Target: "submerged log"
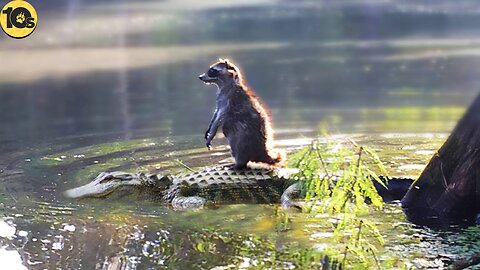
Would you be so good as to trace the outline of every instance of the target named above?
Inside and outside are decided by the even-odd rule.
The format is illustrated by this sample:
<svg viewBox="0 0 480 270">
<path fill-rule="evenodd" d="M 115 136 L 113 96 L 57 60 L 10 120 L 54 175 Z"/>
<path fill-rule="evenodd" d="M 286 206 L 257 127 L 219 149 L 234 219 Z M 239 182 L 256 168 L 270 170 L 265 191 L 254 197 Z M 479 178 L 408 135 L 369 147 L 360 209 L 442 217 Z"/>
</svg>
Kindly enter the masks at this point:
<svg viewBox="0 0 480 270">
<path fill-rule="evenodd" d="M 457 224 L 465 222 L 469 223 L 475 221 L 480 209 L 480 187 L 479 183 L 480 177 L 480 94 L 458 123 L 447 140 L 430 161 L 420 176 L 412 185 L 402 201 L 402 206 L 407 217 L 410 221 L 421 224 L 442 226 L 453 223 Z"/>
</svg>

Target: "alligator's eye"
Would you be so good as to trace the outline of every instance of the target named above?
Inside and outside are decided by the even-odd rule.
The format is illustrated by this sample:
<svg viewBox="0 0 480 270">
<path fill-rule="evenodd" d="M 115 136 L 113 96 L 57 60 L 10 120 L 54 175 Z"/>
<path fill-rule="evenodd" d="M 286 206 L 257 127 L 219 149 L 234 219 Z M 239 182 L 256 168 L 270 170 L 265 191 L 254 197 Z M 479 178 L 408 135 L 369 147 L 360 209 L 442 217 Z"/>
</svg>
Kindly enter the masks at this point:
<svg viewBox="0 0 480 270">
<path fill-rule="evenodd" d="M 102 175 L 102 176 L 99 182 L 100 183 L 108 182 L 115 179 L 115 177 L 111 174 L 105 174 L 107 175 Z"/>
<path fill-rule="evenodd" d="M 219 75 L 219 71 L 217 69 L 211 68 L 210 68 L 207 73 L 208 76 L 211 77 L 217 77 Z"/>
</svg>

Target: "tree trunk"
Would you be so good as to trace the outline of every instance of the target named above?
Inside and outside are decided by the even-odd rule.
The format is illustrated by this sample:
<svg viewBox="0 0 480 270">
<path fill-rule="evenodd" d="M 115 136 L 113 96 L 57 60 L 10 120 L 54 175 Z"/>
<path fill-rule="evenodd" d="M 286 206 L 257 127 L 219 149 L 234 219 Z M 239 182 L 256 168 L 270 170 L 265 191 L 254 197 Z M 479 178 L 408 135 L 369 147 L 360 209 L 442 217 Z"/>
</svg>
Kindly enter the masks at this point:
<svg viewBox="0 0 480 270">
<path fill-rule="evenodd" d="M 420 176 L 412 185 L 402 201 L 402 206 L 408 219 L 416 223 L 442 226 L 453 223 L 474 222 L 480 209 L 480 187 L 479 183 L 480 175 L 480 96 L 478 96 L 459 122 L 445 143 L 432 158 Z"/>
</svg>

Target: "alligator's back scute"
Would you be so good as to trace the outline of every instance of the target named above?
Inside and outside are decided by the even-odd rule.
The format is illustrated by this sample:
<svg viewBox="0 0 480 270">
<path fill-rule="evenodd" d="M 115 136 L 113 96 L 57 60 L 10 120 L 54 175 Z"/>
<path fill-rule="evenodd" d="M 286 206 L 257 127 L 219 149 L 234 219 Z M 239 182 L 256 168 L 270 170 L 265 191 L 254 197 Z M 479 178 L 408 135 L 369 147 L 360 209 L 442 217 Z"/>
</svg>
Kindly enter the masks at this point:
<svg viewBox="0 0 480 270">
<path fill-rule="evenodd" d="M 214 203 L 250 202 L 251 203 L 278 203 L 287 183 L 287 179 L 276 177 L 272 170 L 258 169 L 236 170 L 218 167 L 213 168 L 208 168 L 198 172 L 179 175 L 175 178 L 171 188 L 166 192 L 170 194 L 169 198 L 176 197 L 170 195 L 175 194 L 183 196 L 197 196 L 202 197 Z"/>
</svg>

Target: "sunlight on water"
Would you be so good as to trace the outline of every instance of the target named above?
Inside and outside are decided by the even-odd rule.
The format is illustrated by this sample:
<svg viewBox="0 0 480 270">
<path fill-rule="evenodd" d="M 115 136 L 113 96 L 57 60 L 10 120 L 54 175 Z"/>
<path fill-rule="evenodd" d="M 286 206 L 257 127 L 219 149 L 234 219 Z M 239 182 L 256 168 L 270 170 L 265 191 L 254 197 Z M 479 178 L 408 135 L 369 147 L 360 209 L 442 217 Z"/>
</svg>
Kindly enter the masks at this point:
<svg viewBox="0 0 480 270">
<path fill-rule="evenodd" d="M 0 249 L 0 259 L 2 263 L 2 267 L 6 269 L 17 270 L 24 270 L 28 269 L 27 267 L 22 264 L 22 259 L 20 255 L 17 251 L 13 250 L 8 250 L 2 247 Z"/>
</svg>

